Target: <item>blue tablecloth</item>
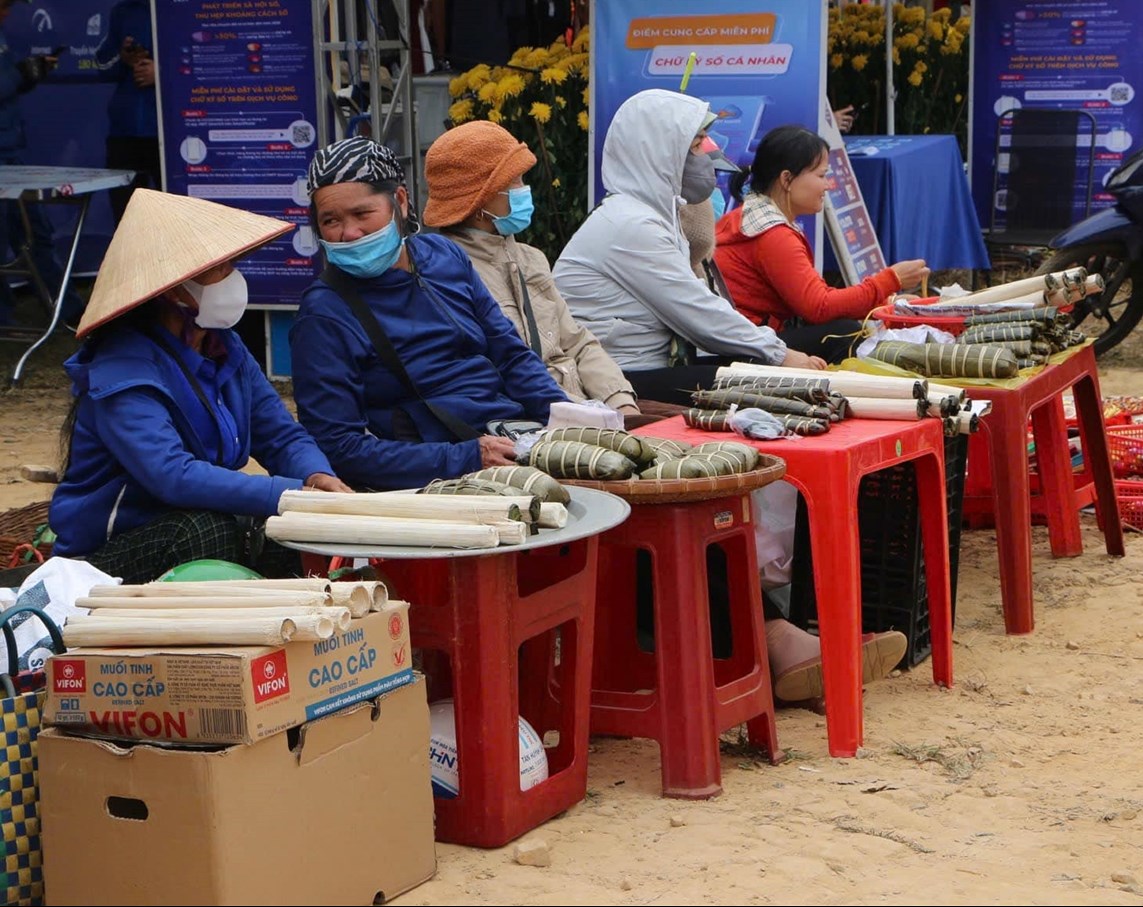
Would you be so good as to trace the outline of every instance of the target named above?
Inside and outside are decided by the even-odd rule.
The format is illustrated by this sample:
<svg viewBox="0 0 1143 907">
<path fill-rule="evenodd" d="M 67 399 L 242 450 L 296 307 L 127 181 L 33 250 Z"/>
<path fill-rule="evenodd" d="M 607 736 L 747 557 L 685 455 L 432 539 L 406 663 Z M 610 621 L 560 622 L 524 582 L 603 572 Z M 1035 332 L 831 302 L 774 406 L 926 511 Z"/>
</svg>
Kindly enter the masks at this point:
<svg viewBox="0 0 1143 907">
<path fill-rule="evenodd" d="M 989 268 L 989 260 L 955 137 L 950 135 L 912 135 L 908 136 L 859 136 L 846 138 L 847 152 L 887 263 L 921 258 L 934 270 Z M 830 247 L 826 242 L 823 265 L 825 270 L 840 270 Z M 861 154 L 861 150 L 876 148 L 876 154 Z"/>
</svg>

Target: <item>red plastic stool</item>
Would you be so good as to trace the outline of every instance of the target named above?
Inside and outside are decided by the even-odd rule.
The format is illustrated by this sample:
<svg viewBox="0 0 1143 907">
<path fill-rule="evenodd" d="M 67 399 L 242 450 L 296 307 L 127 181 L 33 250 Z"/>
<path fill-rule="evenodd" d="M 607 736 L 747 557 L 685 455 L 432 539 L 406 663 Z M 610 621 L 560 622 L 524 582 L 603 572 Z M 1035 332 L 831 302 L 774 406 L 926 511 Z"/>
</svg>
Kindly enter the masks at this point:
<svg viewBox="0 0 1143 907">
<path fill-rule="evenodd" d="M 971 396 L 992 401 L 992 412 L 981 421 L 981 442 L 969 452 L 967 489 L 983 452 L 987 452 L 995 518 L 1005 627 L 1009 634 L 1029 633 L 1034 629 L 1032 579 L 1030 487 L 1025 429 L 1031 416 L 1052 556 L 1076 556 L 1082 552 L 1075 483 L 1067 442 L 1067 427 L 1059 396 L 1070 387 L 1074 397 L 1086 470 L 1090 471 L 1108 554 L 1123 556 L 1124 546 L 1105 431 L 1094 350 L 1090 343 L 1011 388 L 972 386 Z"/>
<path fill-rule="evenodd" d="M 764 628 L 750 496 L 740 488 L 711 498 L 708 491 L 667 503 L 643 503 L 618 491 L 633 507 L 627 522 L 602 536 L 591 704 L 591 733 L 656 739 L 660 747 L 663 796 L 699 799 L 721 794 L 719 733 L 746 722 L 750 742 L 765 749 L 774 764 L 785 758 L 778 745 Z M 730 651 L 713 654 L 720 641 L 712 641 L 708 558 L 725 559 Z M 653 604 L 654 651 L 639 646 L 637 620 L 640 559 L 649 557 L 648 577 Z M 756 486 L 780 479 L 784 469 L 772 468 Z"/>
<path fill-rule="evenodd" d="M 582 800 L 586 794 L 590 682 L 597 568 L 598 535 L 561 545 L 488 555 L 426 560 L 385 560 L 376 562 L 399 596 L 410 601 L 411 645 L 425 651 L 430 701 L 451 696 L 455 703 L 459 795 L 452 799 L 435 798 L 436 840 L 480 847 L 500 847 Z M 518 719 L 522 714 L 546 742 L 558 735 L 558 743 L 546 748 L 550 777 L 527 791 L 520 791 Z"/>
<path fill-rule="evenodd" d="M 861 626 L 861 563 L 858 527 L 858 496 L 862 476 L 911 460 L 915 464 L 929 606 L 934 682 L 947 686 L 953 683 L 949 557 L 943 432 L 939 420 L 931 419 L 909 422 L 849 419 L 832 426 L 826 434 L 793 440 L 748 441 L 762 452 L 786 460 L 786 480 L 796 486 L 806 501 L 812 549 L 827 716 L 827 728 L 830 756 L 853 757 L 863 738 Z M 637 430 L 633 433 L 696 443 L 725 439 L 727 435 L 688 428 L 679 416 Z"/>
</svg>

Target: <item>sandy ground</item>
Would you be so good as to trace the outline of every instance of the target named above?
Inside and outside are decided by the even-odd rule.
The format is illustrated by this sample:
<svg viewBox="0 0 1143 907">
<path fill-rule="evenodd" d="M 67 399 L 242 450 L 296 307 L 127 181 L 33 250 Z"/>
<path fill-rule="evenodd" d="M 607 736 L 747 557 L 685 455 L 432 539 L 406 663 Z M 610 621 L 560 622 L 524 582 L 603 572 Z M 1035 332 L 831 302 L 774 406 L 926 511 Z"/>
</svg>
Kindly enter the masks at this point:
<svg viewBox="0 0 1143 907">
<path fill-rule="evenodd" d="M 949 690 L 932 685 L 930 662 L 865 689 L 865 745 L 856 759 L 834 760 L 827 755 L 824 718 L 802 710 L 779 711 L 778 734 L 789 759 L 777 767 L 738 746 L 735 731 L 723 738 L 723 795 L 705 803 L 661 799 L 657 748 L 651 741 L 593 740 L 586 800 L 530 834 L 550 844 L 552 864 L 545 868 L 515 865 L 510 847 L 490 852 L 440 844 L 437 877 L 399 899 L 400 904 L 661 904 L 696 903 L 877 904 L 882 903 L 1139 904 L 1143 891 L 1143 618 L 1143 537 L 1129 533 L 1125 559 L 1107 557 L 1093 517 L 1084 516 L 1084 555 L 1053 561 L 1044 528 L 1033 531 L 1037 631 L 1024 637 L 1005 636 L 1001 617 L 994 533 L 982 530 L 963 533 L 954 651 L 956 684 Z M 60 337 L 36 357 L 22 389 L 0 392 L 0 511 L 50 496 L 52 486 L 21 481 L 20 464 L 53 462 L 67 391 L 57 367 L 74 342 Z M 1102 379 L 1104 393 L 1143 394 L 1143 365 L 1136 344 L 1107 359 Z M 0 360 L 7 376 L 15 349 L 4 346 Z"/>
</svg>

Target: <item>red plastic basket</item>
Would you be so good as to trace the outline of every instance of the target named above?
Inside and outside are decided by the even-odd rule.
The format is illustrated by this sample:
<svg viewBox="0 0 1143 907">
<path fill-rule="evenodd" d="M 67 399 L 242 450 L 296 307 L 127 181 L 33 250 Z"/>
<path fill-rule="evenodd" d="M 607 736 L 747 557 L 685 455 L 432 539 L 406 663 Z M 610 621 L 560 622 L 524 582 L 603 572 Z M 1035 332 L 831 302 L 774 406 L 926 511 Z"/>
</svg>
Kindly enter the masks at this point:
<svg viewBox="0 0 1143 907">
<path fill-rule="evenodd" d="M 1119 479 L 1135 476 L 1143 476 L 1143 425 L 1135 424 L 1131 425 L 1108 425 L 1105 430 L 1114 476 Z"/>
<path fill-rule="evenodd" d="M 1121 522 L 1125 525 L 1143 531 L 1143 481 L 1117 480 L 1115 484 Z"/>
</svg>

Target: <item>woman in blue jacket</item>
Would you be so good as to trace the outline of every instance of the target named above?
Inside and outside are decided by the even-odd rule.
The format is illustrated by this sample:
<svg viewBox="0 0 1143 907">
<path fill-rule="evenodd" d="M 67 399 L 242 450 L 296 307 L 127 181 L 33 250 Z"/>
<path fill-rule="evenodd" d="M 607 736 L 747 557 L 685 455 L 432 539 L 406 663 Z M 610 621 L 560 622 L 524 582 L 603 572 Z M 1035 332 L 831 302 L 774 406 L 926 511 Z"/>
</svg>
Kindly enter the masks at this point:
<svg viewBox="0 0 1143 907">
<path fill-rule="evenodd" d="M 301 567 L 297 555 L 269 542 L 259 551 L 255 522 L 276 513 L 281 493 L 290 489 L 352 490 L 335 478 L 324 454 L 292 417 L 232 328 L 247 307 L 246 284 L 233 261 L 288 231 L 293 225 L 197 199 L 137 189 L 111 242 L 76 334 L 86 343 L 65 364 L 76 400 L 65 428 L 66 473 L 51 500 L 50 523 L 57 536 L 55 554 L 86 559 L 105 572 L 132 583 L 151 581 L 175 565 L 203 557 L 242 562 L 267 575 L 287 575 Z M 252 455 L 269 475 L 243 473 Z"/>
<path fill-rule="evenodd" d="M 388 148 L 359 136 L 334 143 L 316 153 L 308 173 L 311 213 L 330 267 L 305 293 L 290 338 L 295 398 L 301 423 L 310 431 L 340 476 L 352 485 L 374 488 L 412 487 L 493 465 L 512 463 L 513 441 L 488 433 L 487 423 L 498 420 L 548 421 L 550 403 L 568 399 L 536 355 L 525 344 L 476 274 L 466 253 L 445 237 L 415 235 L 419 226 L 409 208 L 402 167 Z"/>
</svg>

